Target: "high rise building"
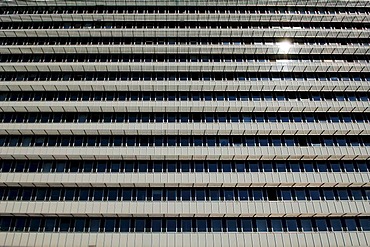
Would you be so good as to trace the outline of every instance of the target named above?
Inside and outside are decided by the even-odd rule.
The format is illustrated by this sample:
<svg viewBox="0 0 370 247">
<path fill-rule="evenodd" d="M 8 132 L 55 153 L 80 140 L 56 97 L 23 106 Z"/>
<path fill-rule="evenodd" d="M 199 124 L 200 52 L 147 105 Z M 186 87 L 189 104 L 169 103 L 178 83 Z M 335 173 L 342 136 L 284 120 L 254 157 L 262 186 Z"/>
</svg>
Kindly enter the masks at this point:
<svg viewBox="0 0 370 247">
<path fill-rule="evenodd" d="M 304 0 L 183 1 L 179 0 L 75 1 L 15 1 L 0 2 L 0 246 L 281 246 L 370 246 L 370 102 L 370 2 L 366 0 Z"/>
</svg>

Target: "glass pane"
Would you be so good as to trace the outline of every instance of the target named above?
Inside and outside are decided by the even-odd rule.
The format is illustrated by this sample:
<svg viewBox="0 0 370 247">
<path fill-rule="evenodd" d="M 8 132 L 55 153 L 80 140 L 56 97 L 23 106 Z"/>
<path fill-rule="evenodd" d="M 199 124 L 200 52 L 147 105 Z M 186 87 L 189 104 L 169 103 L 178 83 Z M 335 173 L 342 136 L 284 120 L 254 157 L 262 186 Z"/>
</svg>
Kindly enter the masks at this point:
<svg viewBox="0 0 370 247">
<path fill-rule="evenodd" d="M 68 218 L 60 218 L 60 224 L 59 231 L 64 232 L 65 232 L 69 231 L 70 225 L 70 219 Z"/>
<path fill-rule="evenodd" d="M 177 199 L 177 190 L 175 189 L 167 189 L 167 200 L 172 201 L 178 200 Z"/>
<path fill-rule="evenodd" d="M 39 231 L 40 229 L 41 219 L 39 218 L 31 218 L 30 222 L 30 226 L 29 230 L 32 231 Z"/>
<path fill-rule="evenodd" d="M 167 219 L 166 222 L 167 232 L 176 232 L 177 228 L 177 223 L 176 219 Z"/>
<path fill-rule="evenodd" d="M 344 219 L 346 226 L 346 230 L 349 231 L 356 231 L 357 229 L 357 227 L 355 219 L 350 219 L 346 218 Z"/>
<path fill-rule="evenodd" d="M 272 231 L 275 232 L 281 232 L 283 230 L 282 227 L 282 220 L 280 219 L 272 219 L 271 221 Z"/>
<path fill-rule="evenodd" d="M 327 224 L 326 219 L 316 219 L 316 227 L 318 231 L 327 231 Z"/>
<path fill-rule="evenodd" d="M 216 201 L 220 200 L 220 190 L 218 189 L 211 189 L 209 193 L 210 193 L 210 200 L 212 200 Z"/>
<path fill-rule="evenodd" d="M 334 191 L 331 189 L 324 189 L 323 191 L 325 199 L 328 200 L 334 200 Z"/>
<path fill-rule="evenodd" d="M 311 219 L 301 219 L 302 232 L 303 231 L 312 231 L 312 224 Z"/>
<path fill-rule="evenodd" d="M 11 222 L 11 218 L 7 217 L 5 217 L 1 219 L 1 223 L 0 230 L 3 231 L 8 231 L 10 227 Z"/>
<path fill-rule="evenodd" d="M 162 194 L 163 190 L 159 189 L 153 189 L 152 192 L 152 196 L 154 201 L 161 201 L 162 199 Z"/>
<path fill-rule="evenodd" d="M 120 232 L 130 232 L 130 226 L 131 222 L 130 219 L 120 219 L 120 224 L 119 222 L 120 226 L 119 226 L 120 228 Z"/>
<path fill-rule="evenodd" d="M 100 221 L 102 220 L 98 219 L 91 219 L 90 222 L 90 232 L 98 232 L 100 227 Z"/>
<path fill-rule="evenodd" d="M 237 230 L 237 220 L 235 219 L 227 219 L 226 222 L 227 231 L 230 232 L 236 232 Z"/>
<path fill-rule="evenodd" d="M 224 192 L 224 200 L 234 200 L 234 191 L 230 189 L 225 189 Z"/>
<path fill-rule="evenodd" d="M 218 219 L 211 219 L 212 229 L 213 232 L 221 232 L 222 230 L 222 220 Z"/>
<path fill-rule="evenodd" d="M 258 189 L 253 189 L 252 191 L 253 199 L 256 200 L 263 200 L 263 194 L 262 190 Z"/>
<path fill-rule="evenodd" d="M 191 232 L 192 230 L 192 226 L 191 222 L 192 223 L 190 219 L 181 219 L 181 224 L 182 232 Z"/>
<path fill-rule="evenodd" d="M 182 189 L 181 192 L 181 198 L 183 201 L 187 201 L 191 200 L 191 190 L 189 189 Z"/>
<path fill-rule="evenodd" d="M 245 232 L 252 232 L 252 220 L 248 219 L 242 219 L 241 222 L 242 231 Z"/>
<path fill-rule="evenodd" d="M 46 232 L 50 232 L 54 231 L 56 220 L 55 218 L 47 218 L 45 221 L 45 230 Z"/>
<path fill-rule="evenodd" d="M 207 220 L 205 219 L 196 219 L 196 227 L 198 232 L 207 232 L 208 230 L 207 224 Z"/>
<path fill-rule="evenodd" d="M 342 224 L 340 219 L 330 219 L 331 229 L 334 231 L 342 231 Z"/>
<path fill-rule="evenodd" d="M 287 219 L 286 222 L 287 227 L 287 231 L 297 231 L 298 226 L 297 225 L 297 221 L 294 219 Z"/>
<path fill-rule="evenodd" d="M 320 195 L 319 190 L 314 189 L 310 189 L 309 192 L 311 200 L 320 200 Z"/>
<path fill-rule="evenodd" d="M 15 219 L 17 220 L 16 221 L 14 229 L 16 231 L 24 231 L 24 229 L 26 222 L 26 218 L 20 217 Z"/>
<path fill-rule="evenodd" d="M 202 189 L 197 189 L 195 190 L 196 196 L 196 200 L 200 201 L 204 201 L 205 199 L 205 191 Z"/>
<path fill-rule="evenodd" d="M 143 219 L 135 219 L 135 232 L 144 232 L 145 228 L 145 220 Z"/>
<path fill-rule="evenodd" d="M 160 219 L 152 219 L 151 224 L 152 232 L 161 232 L 162 230 L 162 220 Z"/>
<path fill-rule="evenodd" d="M 265 219 L 256 219 L 257 232 L 267 232 L 267 220 Z"/>
<path fill-rule="evenodd" d="M 114 232 L 115 224 L 115 219 L 105 219 L 104 231 L 107 232 Z"/>
<path fill-rule="evenodd" d="M 239 189 L 239 200 L 247 200 L 249 199 L 248 194 L 248 190 L 246 189 Z"/>
<path fill-rule="evenodd" d="M 361 228 L 364 231 L 370 231 L 370 219 L 368 218 L 360 218 L 359 220 Z"/>
</svg>

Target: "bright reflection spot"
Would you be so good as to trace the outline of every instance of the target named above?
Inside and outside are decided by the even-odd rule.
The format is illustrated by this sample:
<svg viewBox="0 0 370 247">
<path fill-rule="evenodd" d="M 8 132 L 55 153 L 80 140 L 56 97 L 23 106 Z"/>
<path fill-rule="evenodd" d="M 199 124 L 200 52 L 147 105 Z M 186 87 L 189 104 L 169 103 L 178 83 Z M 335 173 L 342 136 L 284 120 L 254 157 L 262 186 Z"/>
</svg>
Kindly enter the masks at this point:
<svg viewBox="0 0 370 247">
<path fill-rule="evenodd" d="M 288 40 L 286 40 L 278 43 L 279 51 L 282 53 L 288 53 L 291 47 L 292 47 L 292 43 Z"/>
</svg>

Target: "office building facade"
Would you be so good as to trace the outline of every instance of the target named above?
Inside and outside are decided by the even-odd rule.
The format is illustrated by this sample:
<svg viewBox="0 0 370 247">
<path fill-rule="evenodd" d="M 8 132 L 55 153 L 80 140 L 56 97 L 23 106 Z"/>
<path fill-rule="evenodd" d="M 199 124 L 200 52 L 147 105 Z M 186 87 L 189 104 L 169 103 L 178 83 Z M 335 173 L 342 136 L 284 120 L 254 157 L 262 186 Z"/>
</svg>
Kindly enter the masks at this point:
<svg viewBox="0 0 370 247">
<path fill-rule="evenodd" d="M 0 13 L 0 246 L 370 246 L 370 240 L 370 110 L 370 65 L 370 2 L 363 0 L 291 1 L 281 0 L 229 1 L 1 1 Z"/>
</svg>

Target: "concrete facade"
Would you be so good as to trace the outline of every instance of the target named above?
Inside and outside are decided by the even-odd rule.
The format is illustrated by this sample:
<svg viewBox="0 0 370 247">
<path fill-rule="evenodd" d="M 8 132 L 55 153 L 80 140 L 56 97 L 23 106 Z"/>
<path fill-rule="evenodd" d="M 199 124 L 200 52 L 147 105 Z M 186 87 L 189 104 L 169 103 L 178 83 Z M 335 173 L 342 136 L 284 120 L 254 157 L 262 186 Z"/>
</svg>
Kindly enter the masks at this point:
<svg viewBox="0 0 370 247">
<path fill-rule="evenodd" d="M 257 246 L 370 246 L 370 65 L 370 2 L 362 0 L 294 1 L 273 0 L 239 1 L 2 1 L 0 7 L 0 246 Z M 120 91 L 128 94 L 127 99 L 119 96 Z"/>
</svg>

